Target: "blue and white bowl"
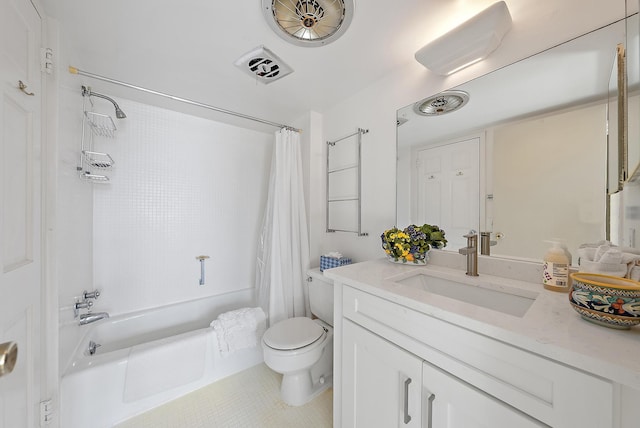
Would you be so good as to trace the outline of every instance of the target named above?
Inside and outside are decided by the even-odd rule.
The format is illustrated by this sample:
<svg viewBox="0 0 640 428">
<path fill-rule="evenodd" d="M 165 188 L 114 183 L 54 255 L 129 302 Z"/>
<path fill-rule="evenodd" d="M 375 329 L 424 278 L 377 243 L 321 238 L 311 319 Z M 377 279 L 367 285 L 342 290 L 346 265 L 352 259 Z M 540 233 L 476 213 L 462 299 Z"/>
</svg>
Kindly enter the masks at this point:
<svg viewBox="0 0 640 428">
<path fill-rule="evenodd" d="M 570 304 L 584 319 L 597 324 L 612 328 L 623 329 L 628 329 L 640 323 L 640 282 L 609 275 L 588 273 L 572 273 L 571 277 L 573 282 L 569 297 Z"/>
</svg>

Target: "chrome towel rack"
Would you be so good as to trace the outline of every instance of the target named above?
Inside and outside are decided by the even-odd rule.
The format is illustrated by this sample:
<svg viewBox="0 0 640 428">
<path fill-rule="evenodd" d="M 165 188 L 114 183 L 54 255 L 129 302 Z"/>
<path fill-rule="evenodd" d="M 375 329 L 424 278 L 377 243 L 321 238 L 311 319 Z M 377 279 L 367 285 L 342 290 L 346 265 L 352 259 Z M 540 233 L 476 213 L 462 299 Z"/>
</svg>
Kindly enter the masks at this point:
<svg viewBox="0 0 640 428">
<path fill-rule="evenodd" d="M 368 129 L 358 128 L 355 132 L 333 141 L 327 141 L 326 208 L 326 233 L 341 232 L 355 233 L 359 236 L 368 236 L 368 233 L 362 231 L 361 151 L 362 136 L 368 133 Z M 335 144 L 348 140 L 352 145 L 352 151 L 345 147 L 339 148 Z M 340 194 L 340 190 L 346 190 L 346 193 Z"/>
</svg>

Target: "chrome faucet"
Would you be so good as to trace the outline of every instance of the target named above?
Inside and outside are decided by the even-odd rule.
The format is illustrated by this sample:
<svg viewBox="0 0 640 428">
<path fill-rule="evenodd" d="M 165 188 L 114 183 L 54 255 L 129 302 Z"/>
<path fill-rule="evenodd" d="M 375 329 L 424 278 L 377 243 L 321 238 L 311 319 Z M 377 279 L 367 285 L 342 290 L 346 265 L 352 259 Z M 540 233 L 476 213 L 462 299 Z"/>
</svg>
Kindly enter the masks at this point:
<svg viewBox="0 0 640 428">
<path fill-rule="evenodd" d="M 477 260 L 478 258 L 478 236 L 475 230 L 471 230 L 468 234 L 464 235 L 463 237 L 467 238 L 467 247 L 461 248 L 459 249 L 459 253 L 466 256 L 467 268 L 466 275 L 471 276 L 478 276 L 477 266 L 478 264 Z"/>
<path fill-rule="evenodd" d="M 496 245 L 498 241 L 495 241 L 491 240 L 491 232 L 482 232 L 480 233 L 481 237 L 481 243 L 480 247 L 482 256 L 483 255 L 490 255 L 490 247 Z"/>
<path fill-rule="evenodd" d="M 89 312 L 85 314 L 81 314 L 80 317 L 79 325 L 84 325 L 92 323 L 100 320 L 103 319 L 109 318 L 109 314 L 106 312 L 97 312 L 95 313 Z"/>
<path fill-rule="evenodd" d="M 98 347 L 102 346 L 101 345 L 93 341 L 90 341 L 88 347 L 88 351 L 89 355 L 95 355 L 96 352 Z"/>
</svg>

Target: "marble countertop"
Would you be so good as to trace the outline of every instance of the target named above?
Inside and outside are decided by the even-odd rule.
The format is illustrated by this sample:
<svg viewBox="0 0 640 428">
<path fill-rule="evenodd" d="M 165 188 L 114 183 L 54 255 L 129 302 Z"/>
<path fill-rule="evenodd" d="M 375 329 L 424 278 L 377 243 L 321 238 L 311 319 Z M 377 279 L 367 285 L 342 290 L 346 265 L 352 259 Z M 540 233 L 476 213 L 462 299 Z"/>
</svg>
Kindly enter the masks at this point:
<svg viewBox="0 0 640 428">
<path fill-rule="evenodd" d="M 502 277 L 483 274 L 477 277 L 469 277 L 461 270 L 430 264 L 423 266 L 412 266 L 390 263 L 384 258 L 325 270 L 323 275 L 339 283 L 344 283 L 369 293 L 437 318 L 607 379 L 640 389 L 640 326 L 633 327 L 629 330 L 618 330 L 600 326 L 584 320 L 570 307 L 567 294 L 547 290 L 540 284 Z M 429 292 L 396 282 L 419 273 L 472 285 L 522 290 L 525 295 L 538 293 L 538 297 L 522 317 L 507 314 Z"/>
</svg>

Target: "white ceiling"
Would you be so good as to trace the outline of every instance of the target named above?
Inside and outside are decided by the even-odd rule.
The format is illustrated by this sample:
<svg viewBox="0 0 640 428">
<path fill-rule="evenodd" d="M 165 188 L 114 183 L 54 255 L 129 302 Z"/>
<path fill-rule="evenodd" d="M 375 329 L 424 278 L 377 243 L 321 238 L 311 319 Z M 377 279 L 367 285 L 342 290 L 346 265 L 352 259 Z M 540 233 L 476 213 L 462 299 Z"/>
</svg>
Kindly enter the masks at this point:
<svg viewBox="0 0 640 428">
<path fill-rule="evenodd" d="M 266 23 L 259 0 L 218 1 L 214 0 L 41 0 L 47 13 L 60 23 L 60 70 L 65 71 L 67 65 L 129 83 L 273 121 L 287 123 L 309 110 L 321 112 L 358 92 L 383 77 L 404 67 L 420 67 L 412 57 L 420 47 L 492 4 L 496 0 L 357 0 L 353 21 L 345 34 L 335 42 L 321 47 L 300 47 L 284 41 Z M 610 22 L 624 14 L 624 0 L 506 0 L 513 18 L 513 28 L 502 43 L 517 55 L 517 47 L 560 39 L 564 40 Z M 291 75 L 267 85 L 259 83 L 233 65 L 235 60 L 258 45 L 265 45 L 295 70 Z M 136 95 L 112 88 L 110 93 L 136 100 Z M 103 92 L 104 84 L 92 83 L 96 91 Z M 425 71 L 425 79 L 437 78 Z"/>
</svg>

